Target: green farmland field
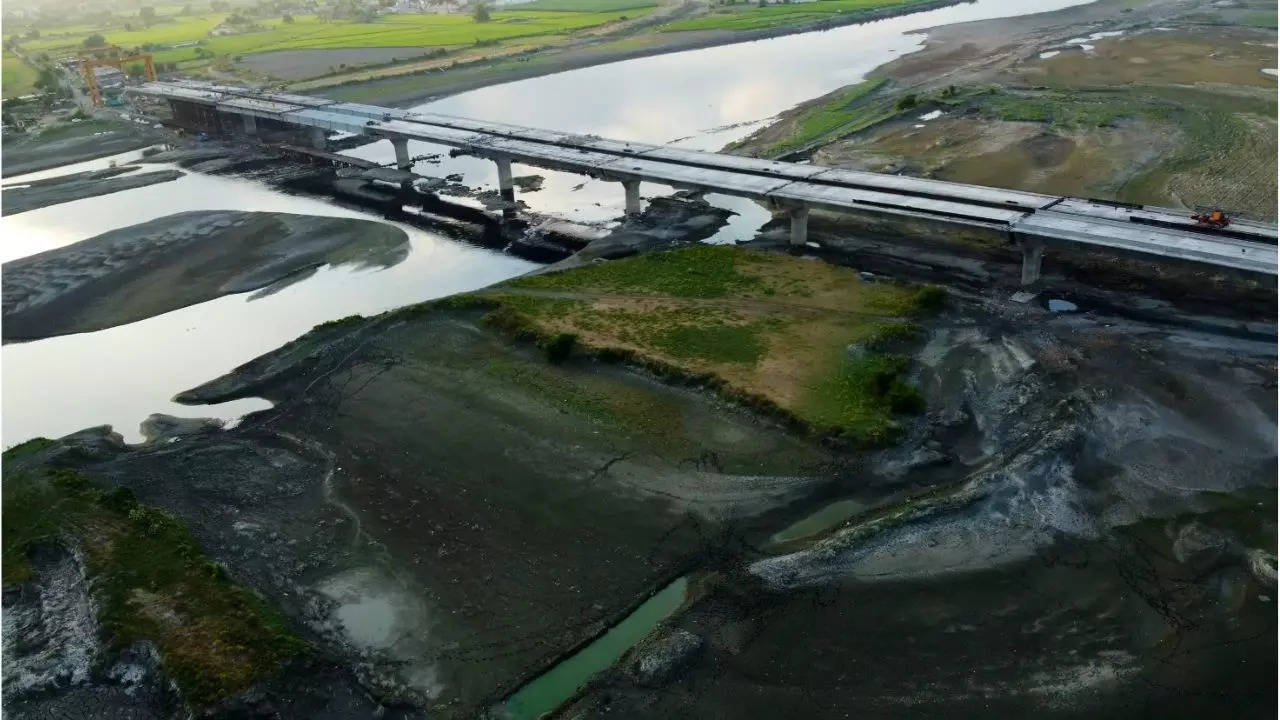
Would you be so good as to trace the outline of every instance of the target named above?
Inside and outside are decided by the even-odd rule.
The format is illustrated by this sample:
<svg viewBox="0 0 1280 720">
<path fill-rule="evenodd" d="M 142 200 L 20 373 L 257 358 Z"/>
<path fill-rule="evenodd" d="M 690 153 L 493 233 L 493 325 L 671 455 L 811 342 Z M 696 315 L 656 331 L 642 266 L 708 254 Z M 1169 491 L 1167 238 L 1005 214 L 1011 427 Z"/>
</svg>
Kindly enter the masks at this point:
<svg viewBox="0 0 1280 720">
<path fill-rule="evenodd" d="M 284 23 L 280 17 L 260 22 L 269 28 L 264 31 L 210 37 L 209 32 L 223 20 L 222 15 L 211 15 L 160 24 L 144 30 L 107 32 L 103 34 L 109 43 L 129 48 L 146 44 L 169 45 L 200 41 L 204 49 L 218 56 L 239 56 L 282 50 L 393 47 L 454 48 L 521 37 L 560 34 L 646 14 L 652 7 L 633 7 L 647 0 L 557 0 L 562 3 L 613 4 L 625 3 L 632 9 L 590 12 L 537 10 L 494 11 L 490 22 L 480 23 L 465 15 L 388 15 L 368 23 L 323 21 L 315 16 L 294 16 L 294 23 Z M 59 38 L 35 41 L 25 46 L 27 50 L 72 51 L 84 38 Z M 156 62 L 177 62 L 196 59 L 197 54 L 195 46 L 156 51 Z"/>
<path fill-rule="evenodd" d="M 16 97 L 29 94 L 35 90 L 34 84 L 39 76 L 37 70 L 17 56 L 8 52 L 4 52 L 2 58 L 2 76 L 0 80 L 5 98 Z"/>
<path fill-rule="evenodd" d="M 771 5 L 759 8 L 754 2 L 729 6 L 705 16 L 671 23 L 662 27 L 663 31 L 724 30 L 742 31 L 787 26 L 799 26 L 812 24 L 844 14 L 917 4 L 921 4 L 925 0 L 820 0 L 816 2 Z"/>
</svg>

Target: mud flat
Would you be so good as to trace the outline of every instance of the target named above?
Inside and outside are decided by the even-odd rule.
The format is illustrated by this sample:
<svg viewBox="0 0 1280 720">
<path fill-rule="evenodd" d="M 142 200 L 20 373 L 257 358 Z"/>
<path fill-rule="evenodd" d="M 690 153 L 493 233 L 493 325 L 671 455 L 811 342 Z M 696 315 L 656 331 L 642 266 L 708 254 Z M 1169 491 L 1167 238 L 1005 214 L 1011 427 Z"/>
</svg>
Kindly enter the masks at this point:
<svg viewBox="0 0 1280 720">
<path fill-rule="evenodd" d="M 163 170 L 132 174 L 122 178 L 115 176 L 136 170 L 138 166 L 123 166 L 99 171 L 91 171 L 33 181 L 29 183 L 8 185 L 3 188 L 3 215 L 10 215 L 50 205 L 132 189 L 177 179 L 184 174 L 179 170 Z"/>
<path fill-rule="evenodd" d="M 263 212 L 201 211 L 180 213 L 112 232 L 4 264 L 4 340 L 26 340 L 101 329 L 128 323 L 227 294 L 254 291 L 270 291 L 304 278 L 307 273 L 324 264 L 391 266 L 408 256 L 408 238 L 401 229 L 372 221 Z"/>
<path fill-rule="evenodd" d="M 742 411 L 723 407 L 715 399 L 615 367 L 579 363 L 549 364 L 541 352 L 479 322 L 481 311 L 443 308 L 331 324 L 183 398 L 191 401 L 251 393 L 278 400 L 272 413 L 252 416 L 234 431 L 156 438 L 146 448 L 124 448 L 99 431 L 63 442 L 100 448 L 83 471 L 113 486 L 122 486 L 184 518 L 204 549 L 283 610 L 308 640 L 351 667 L 375 698 L 391 706 L 412 707 L 450 717 L 473 717 L 609 627 L 653 591 L 711 552 L 720 537 L 764 532 L 759 517 L 819 484 L 828 453 Z M 281 691 L 268 697 L 279 703 L 291 696 Z"/>
<path fill-rule="evenodd" d="M 195 404 L 258 396 L 275 404 L 230 430 L 157 417 L 144 445 L 126 446 L 105 427 L 22 447 L 20 468 L 72 467 L 106 489 L 119 488 L 182 519 L 202 551 L 281 613 L 291 631 L 327 659 L 336 717 L 359 717 L 377 702 L 391 718 L 400 712 L 456 717 L 556 705 L 586 678 L 582 658 L 632 644 L 635 629 L 621 621 L 663 587 L 679 588 L 658 627 L 561 710 L 565 716 L 844 716 L 854 704 L 873 717 L 899 717 L 903 707 L 980 716 L 993 706 L 1057 717 L 1155 706 L 1212 716 L 1225 707 L 1258 707 L 1275 692 L 1275 344 L 1155 327 L 1077 308 L 1071 313 L 955 293 L 941 306 L 935 292 L 784 255 L 695 246 L 531 277 L 452 299 L 331 323 L 178 397 Z M 287 662 L 246 691 L 228 686 L 221 708 L 312 707 L 327 692 Z M 31 558 L 33 582 L 62 589 L 75 566 L 6 544 L 6 557 Z M 75 685 L 39 695 L 41 703 L 111 691 L 119 682 L 88 672 Z M 119 648 L 92 646 L 88 667 L 111 667 Z"/>
<path fill-rule="evenodd" d="M 1042 309 L 987 301 L 978 308 L 957 301 L 950 312 L 931 324 L 912 373 L 931 411 L 901 446 L 863 457 L 856 476 L 830 485 L 812 517 L 823 521 L 840 488 L 866 508 L 815 538 L 792 538 L 787 546 L 742 559 L 744 572 L 724 574 L 701 598 L 654 632 L 654 639 L 695 636 L 697 650 L 673 658 L 644 645 L 631 652 L 561 714 L 565 717 L 845 717 L 853 708 L 866 717 L 936 716 L 989 717 L 993 710 L 1021 717 L 1123 716 L 1150 713 L 1179 718 L 1269 711 L 1277 684 L 1274 562 L 1276 489 L 1274 345 L 1158 329 L 1089 313 L 1055 314 Z M 659 661 L 674 669 L 656 682 L 640 670 Z M 950 456 L 949 464 L 916 456 L 932 448 Z M 900 462 L 909 456 L 920 466 L 904 476 Z M 907 489 L 907 496 L 891 501 L 891 487 Z"/>
<path fill-rule="evenodd" d="M 149 128 L 121 121 L 87 120 L 79 123 L 59 125 L 40 134 L 5 136 L 0 164 L 6 177 L 53 168 L 59 166 L 121 153 L 145 147 L 158 141 L 160 136 Z"/>
</svg>

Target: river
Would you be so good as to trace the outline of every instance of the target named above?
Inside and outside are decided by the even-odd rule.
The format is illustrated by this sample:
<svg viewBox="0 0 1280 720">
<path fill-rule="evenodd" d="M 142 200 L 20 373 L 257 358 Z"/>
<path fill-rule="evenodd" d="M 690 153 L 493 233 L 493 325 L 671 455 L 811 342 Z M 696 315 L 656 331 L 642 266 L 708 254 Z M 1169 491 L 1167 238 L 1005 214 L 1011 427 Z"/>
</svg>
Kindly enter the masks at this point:
<svg viewBox="0 0 1280 720">
<path fill-rule="evenodd" d="M 217 376 L 300 335 L 318 323 L 358 313 L 368 314 L 488 285 L 530 271 L 534 264 L 405 225 L 413 247 L 407 261 L 383 271 L 324 268 L 305 281 L 264 297 L 228 296 L 118 328 L 3 346 L 3 444 L 7 447 L 37 435 L 54 437 L 95 425 L 110 424 L 130 442 L 140 441 L 139 423 L 152 413 L 218 417 L 230 422 L 269 403 L 255 399 L 195 408 L 172 403 L 172 395 Z M 837 29 L 630 60 L 484 88 L 422 105 L 416 109 L 700 149 L 715 149 L 744 136 L 795 104 L 857 81 L 873 68 L 923 46 L 922 29 L 951 23 L 1033 13 L 1084 4 L 1087 0 L 978 0 L 973 3 Z M 347 217 L 381 218 L 317 199 L 285 194 L 248 179 L 190 174 L 177 181 L 48 207 L 0 219 L 0 259 L 11 260 L 175 212 L 210 209 L 264 210 Z M 606 222 L 622 213 L 623 194 L 619 185 L 516 165 L 516 174 L 540 174 L 546 179 L 541 191 L 518 194 L 534 211 L 589 222 Z M 707 199 L 740 213 L 713 239 L 719 243 L 749 238 L 769 217 L 763 209 L 747 200 L 713 195 Z M 495 165 L 475 158 L 446 159 L 438 165 L 418 163 L 423 174 L 462 173 L 468 186 L 494 186 Z M 393 159 L 390 143 L 377 143 L 349 151 L 353 155 L 388 162 Z M 107 166 L 111 157 L 27 176 L 36 177 Z M 448 153 L 444 148 L 411 142 L 411 154 Z M 669 187 L 643 184 L 641 196 L 668 194 Z M 123 161 L 138 156 L 128 152 L 114 159 Z"/>
</svg>

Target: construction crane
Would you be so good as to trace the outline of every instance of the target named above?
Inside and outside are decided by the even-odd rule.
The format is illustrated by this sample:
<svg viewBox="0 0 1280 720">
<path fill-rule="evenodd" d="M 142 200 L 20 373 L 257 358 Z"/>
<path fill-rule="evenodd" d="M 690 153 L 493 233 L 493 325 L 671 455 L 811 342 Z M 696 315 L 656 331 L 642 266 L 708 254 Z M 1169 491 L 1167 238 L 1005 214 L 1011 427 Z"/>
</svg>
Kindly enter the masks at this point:
<svg viewBox="0 0 1280 720">
<path fill-rule="evenodd" d="M 94 106 L 102 107 L 104 103 L 100 86 L 94 69 L 98 67 L 114 67 L 124 72 L 125 63 L 141 61 L 144 66 L 145 79 L 149 82 L 153 82 L 157 79 L 152 53 L 127 53 L 117 46 L 107 46 L 84 51 L 80 55 L 80 62 L 86 85 Z"/>
</svg>

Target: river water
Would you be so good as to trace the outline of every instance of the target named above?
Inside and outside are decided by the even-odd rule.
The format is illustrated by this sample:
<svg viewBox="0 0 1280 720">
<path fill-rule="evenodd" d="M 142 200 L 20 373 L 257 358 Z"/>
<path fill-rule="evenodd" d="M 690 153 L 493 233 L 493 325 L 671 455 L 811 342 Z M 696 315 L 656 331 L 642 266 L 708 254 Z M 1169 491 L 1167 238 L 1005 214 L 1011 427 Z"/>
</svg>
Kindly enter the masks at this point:
<svg viewBox="0 0 1280 720">
<path fill-rule="evenodd" d="M 381 271 L 326 267 L 307 280 L 265 297 L 229 296 L 114 329 L 3 346 L 3 444 L 7 447 L 37 435 L 55 437 L 93 425 L 110 424 L 130 441 L 141 440 L 138 424 L 153 412 L 222 418 L 230 422 L 268 403 L 257 399 L 195 408 L 171 403 L 172 395 L 213 378 L 300 335 L 318 323 L 356 313 L 367 314 L 489 285 L 531 270 L 534 264 L 404 225 L 413 249 L 405 263 Z M 973 3 L 837 29 L 625 61 L 480 89 L 419 106 L 430 111 L 700 149 L 716 149 L 751 132 L 778 112 L 862 78 L 871 69 L 923 46 L 921 29 L 950 23 L 1033 13 L 1082 4 L 1087 0 L 978 0 Z M 177 181 L 58 205 L 0 219 L 0 259 L 11 260 L 175 212 L 208 209 L 264 210 L 347 217 L 381 218 L 315 199 L 284 194 L 251 180 L 190 174 Z M 534 211 L 586 222 L 606 222 L 622 214 L 623 193 L 617 184 L 519 166 L 515 174 L 539 174 L 546 178 L 542 191 L 518 194 Z M 740 213 L 714 240 L 726 242 L 750 237 L 769 216 L 752 202 L 712 194 L 707 199 Z M 424 174 L 463 173 L 467 185 L 491 187 L 497 182 L 493 163 L 472 158 L 445 159 L 437 165 L 421 161 L 416 169 Z M 393 159 L 390 143 L 377 143 L 350 151 L 352 155 L 389 162 Z M 109 158 L 28 176 L 32 178 L 106 166 Z M 444 148 L 411 142 L 412 154 L 448 153 Z M 668 194 L 669 188 L 644 183 L 641 196 Z"/>
</svg>

